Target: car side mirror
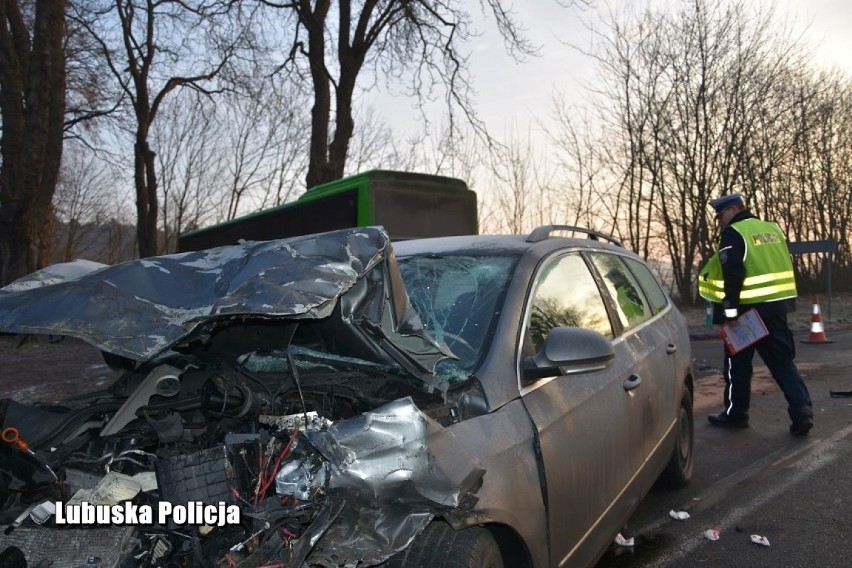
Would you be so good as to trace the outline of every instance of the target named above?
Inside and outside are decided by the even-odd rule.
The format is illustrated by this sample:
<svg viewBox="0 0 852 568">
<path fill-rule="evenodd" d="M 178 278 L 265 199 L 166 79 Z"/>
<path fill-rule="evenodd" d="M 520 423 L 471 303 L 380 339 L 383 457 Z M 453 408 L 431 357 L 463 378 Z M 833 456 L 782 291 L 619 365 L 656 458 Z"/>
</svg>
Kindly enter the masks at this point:
<svg viewBox="0 0 852 568">
<path fill-rule="evenodd" d="M 530 381 L 551 376 L 573 374 L 605 369 L 616 355 L 611 341 L 600 333 L 585 329 L 573 327 L 558 327 L 550 330 L 542 349 L 535 355 L 524 359 L 522 367 L 524 380 Z"/>
</svg>

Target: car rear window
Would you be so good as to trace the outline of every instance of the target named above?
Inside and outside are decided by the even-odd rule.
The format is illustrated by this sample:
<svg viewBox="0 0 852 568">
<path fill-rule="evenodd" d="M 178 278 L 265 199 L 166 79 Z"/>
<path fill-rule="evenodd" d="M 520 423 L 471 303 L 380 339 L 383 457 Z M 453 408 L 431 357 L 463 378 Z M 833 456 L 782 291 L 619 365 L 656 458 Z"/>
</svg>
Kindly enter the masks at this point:
<svg viewBox="0 0 852 568">
<path fill-rule="evenodd" d="M 661 312 L 668 304 L 668 299 L 659 282 L 657 279 L 646 265 L 634 259 L 629 258 L 625 258 L 625 261 L 633 274 L 634 274 L 642 287 L 649 302 L 654 314 Z"/>
<path fill-rule="evenodd" d="M 625 331 L 633 328 L 653 317 L 653 312 L 640 284 L 632 272 L 627 267 L 620 256 L 606 253 L 590 253 L 589 256 L 603 278 L 607 289 L 613 300 L 622 327 Z"/>
</svg>

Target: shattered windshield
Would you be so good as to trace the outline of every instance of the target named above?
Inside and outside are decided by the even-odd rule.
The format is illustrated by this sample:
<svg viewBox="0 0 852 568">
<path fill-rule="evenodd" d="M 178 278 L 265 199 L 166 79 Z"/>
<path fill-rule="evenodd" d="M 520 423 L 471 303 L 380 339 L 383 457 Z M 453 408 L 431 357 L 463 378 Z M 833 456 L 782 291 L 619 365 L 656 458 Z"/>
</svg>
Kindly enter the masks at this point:
<svg viewBox="0 0 852 568">
<path fill-rule="evenodd" d="M 412 305 L 418 313 L 427 332 L 439 341 L 445 342 L 459 359 L 455 361 L 448 360 L 440 363 L 435 372 L 450 382 L 462 381 L 476 364 L 487 347 L 490 333 L 500 309 L 501 302 L 511 274 L 515 258 L 507 256 L 466 256 L 420 257 L 398 258 L 400 270 Z"/>
</svg>

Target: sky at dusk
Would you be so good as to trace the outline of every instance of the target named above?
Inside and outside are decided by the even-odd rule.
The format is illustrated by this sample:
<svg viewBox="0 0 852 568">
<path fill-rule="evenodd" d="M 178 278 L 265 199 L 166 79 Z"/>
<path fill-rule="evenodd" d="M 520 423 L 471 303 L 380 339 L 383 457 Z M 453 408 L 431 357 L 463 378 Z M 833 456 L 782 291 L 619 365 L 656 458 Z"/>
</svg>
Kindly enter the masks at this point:
<svg viewBox="0 0 852 568">
<path fill-rule="evenodd" d="M 583 48 L 589 45 L 589 32 L 575 9 L 562 8 L 555 0 L 510 0 L 518 19 L 525 27 L 527 36 L 541 46 L 541 55 L 520 63 L 513 61 L 504 50 L 502 40 L 496 30 L 483 27 L 477 1 L 471 0 L 471 14 L 483 33 L 472 42 L 471 67 L 475 87 L 478 92 L 477 109 L 491 131 L 498 136 L 514 131 L 523 134 L 530 124 L 548 117 L 556 93 L 566 98 L 581 97 L 587 85 L 594 80 L 594 67 L 590 58 L 564 44 L 566 40 Z M 749 0 L 756 8 L 774 3 L 777 19 L 793 28 L 813 50 L 813 64 L 818 67 L 836 67 L 852 76 L 852 0 Z M 392 126 L 404 130 L 405 120 L 416 120 L 417 113 L 410 109 L 411 101 L 400 97 L 382 104 Z M 616 10 L 633 9 L 645 5 L 671 5 L 673 0 L 609 0 Z M 581 17 L 591 21 L 595 16 L 587 12 Z"/>
</svg>

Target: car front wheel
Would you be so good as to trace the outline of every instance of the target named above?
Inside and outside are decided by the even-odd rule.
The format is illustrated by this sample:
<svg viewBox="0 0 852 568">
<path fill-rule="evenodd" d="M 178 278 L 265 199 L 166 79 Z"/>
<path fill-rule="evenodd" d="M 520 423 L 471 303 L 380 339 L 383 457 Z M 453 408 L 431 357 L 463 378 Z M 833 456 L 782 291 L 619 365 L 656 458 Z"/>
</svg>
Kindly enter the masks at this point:
<svg viewBox="0 0 852 568">
<path fill-rule="evenodd" d="M 694 426 L 692 393 L 688 388 L 684 387 L 678 415 L 676 441 L 671 459 L 666 469 L 663 473 L 661 480 L 668 486 L 675 489 L 685 487 L 691 478 L 693 470 Z"/>
<path fill-rule="evenodd" d="M 407 549 L 390 558 L 382 566 L 386 568 L 503 568 L 503 562 L 499 547 L 491 533 L 483 527 L 471 527 L 457 532 L 444 522 L 433 522 L 424 531 Z"/>
</svg>

